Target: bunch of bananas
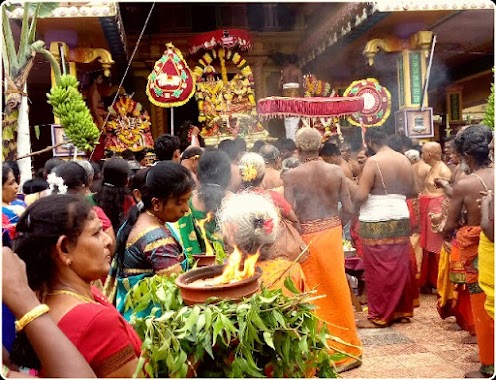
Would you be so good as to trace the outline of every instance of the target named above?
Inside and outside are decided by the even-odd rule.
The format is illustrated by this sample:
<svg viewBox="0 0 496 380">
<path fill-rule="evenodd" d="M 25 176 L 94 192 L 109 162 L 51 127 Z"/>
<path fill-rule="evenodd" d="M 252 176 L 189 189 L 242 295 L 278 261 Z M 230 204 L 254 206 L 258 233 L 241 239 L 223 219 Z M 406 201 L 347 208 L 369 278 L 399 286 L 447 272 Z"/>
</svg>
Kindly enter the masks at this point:
<svg viewBox="0 0 496 380">
<path fill-rule="evenodd" d="M 67 136 L 78 149 L 85 151 L 93 150 L 99 138 L 100 133 L 81 94 L 78 89 L 79 83 L 75 77 L 71 75 L 62 75 L 60 81 L 47 93 L 48 103 L 52 105 L 53 109 L 53 114 L 60 119 L 60 123 L 63 128 Z"/>
</svg>

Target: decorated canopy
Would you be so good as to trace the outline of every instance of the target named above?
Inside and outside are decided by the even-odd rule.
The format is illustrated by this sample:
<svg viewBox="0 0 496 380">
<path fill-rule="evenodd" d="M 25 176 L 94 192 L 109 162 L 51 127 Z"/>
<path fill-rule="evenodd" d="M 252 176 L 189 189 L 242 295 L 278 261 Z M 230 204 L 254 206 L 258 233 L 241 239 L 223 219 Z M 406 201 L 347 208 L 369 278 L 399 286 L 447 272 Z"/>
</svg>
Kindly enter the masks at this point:
<svg viewBox="0 0 496 380">
<path fill-rule="evenodd" d="M 364 99 L 359 95 L 354 97 L 318 97 L 300 98 L 278 97 L 269 97 L 258 100 L 257 110 L 259 115 L 266 118 L 275 117 L 288 117 L 292 116 L 313 117 L 318 117 L 343 116 L 348 115 L 362 111 L 364 106 Z"/>
<path fill-rule="evenodd" d="M 160 59 L 156 62 L 152 73 L 149 75 L 146 90 L 150 102 L 157 106 L 164 107 L 171 107 L 180 106 L 184 104 L 193 96 L 195 88 L 195 79 L 190 70 L 179 49 L 175 48 L 172 43 L 166 43 L 167 48 Z"/>
</svg>

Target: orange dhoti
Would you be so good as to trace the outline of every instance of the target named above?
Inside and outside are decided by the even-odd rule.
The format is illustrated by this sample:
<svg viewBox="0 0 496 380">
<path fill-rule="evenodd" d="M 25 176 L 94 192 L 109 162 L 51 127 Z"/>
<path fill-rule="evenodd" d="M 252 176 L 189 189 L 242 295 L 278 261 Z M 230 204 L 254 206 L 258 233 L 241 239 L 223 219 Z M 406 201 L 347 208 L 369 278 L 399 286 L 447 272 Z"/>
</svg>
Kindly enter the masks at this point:
<svg viewBox="0 0 496 380">
<path fill-rule="evenodd" d="M 313 301 L 317 307 L 315 314 L 327 323 L 329 333 L 356 347 L 349 346 L 329 340 L 328 345 L 355 357 L 347 357 L 335 362 L 339 372 L 360 366 L 360 360 L 356 359 L 362 356 L 361 343 L 357 333 L 350 291 L 345 272 L 344 254 L 342 247 L 342 228 L 339 217 L 302 223 L 302 238 L 309 247 L 309 257 L 301 264 L 309 289 L 317 289 L 317 295 L 325 295 L 326 297 Z"/>
<path fill-rule="evenodd" d="M 479 357 L 481 364 L 480 371 L 485 374 L 494 374 L 494 320 L 490 318 L 484 307 L 486 296 L 478 282 L 478 249 L 481 229 L 480 226 L 464 226 L 457 231 L 457 240 L 460 251 L 460 257 L 465 269 L 467 285 L 469 291 L 479 351 Z"/>
</svg>

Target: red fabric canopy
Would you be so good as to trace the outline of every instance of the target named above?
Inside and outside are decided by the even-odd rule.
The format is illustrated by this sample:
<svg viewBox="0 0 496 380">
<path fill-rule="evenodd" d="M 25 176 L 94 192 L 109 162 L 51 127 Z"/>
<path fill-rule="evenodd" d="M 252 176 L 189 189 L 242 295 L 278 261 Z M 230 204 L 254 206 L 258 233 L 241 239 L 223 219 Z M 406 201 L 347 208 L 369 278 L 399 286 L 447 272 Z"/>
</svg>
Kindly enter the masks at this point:
<svg viewBox="0 0 496 380">
<path fill-rule="evenodd" d="M 202 49 L 211 50 L 219 46 L 227 49 L 231 49 L 237 47 L 241 50 L 247 50 L 251 48 L 251 37 L 247 30 L 239 29 L 223 29 L 199 34 L 189 39 L 188 44 L 190 54 L 193 54 Z"/>
<path fill-rule="evenodd" d="M 359 97 L 310 97 L 306 98 L 276 97 L 269 97 L 258 100 L 257 111 L 261 117 L 288 117 L 292 116 L 315 117 L 320 117 L 343 116 L 363 111 L 364 99 Z"/>
</svg>

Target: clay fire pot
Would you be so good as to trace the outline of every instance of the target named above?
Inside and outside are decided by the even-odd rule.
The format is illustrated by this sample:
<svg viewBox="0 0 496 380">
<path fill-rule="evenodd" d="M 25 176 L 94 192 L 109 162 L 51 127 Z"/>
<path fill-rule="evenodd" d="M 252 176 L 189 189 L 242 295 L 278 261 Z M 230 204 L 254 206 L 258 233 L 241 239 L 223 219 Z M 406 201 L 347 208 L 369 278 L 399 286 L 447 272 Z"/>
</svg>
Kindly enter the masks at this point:
<svg viewBox="0 0 496 380">
<path fill-rule="evenodd" d="M 195 254 L 193 255 L 192 255 L 195 261 L 197 261 L 197 267 L 201 267 L 210 266 L 215 264 L 216 257 L 215 255 Z"/>
<path fill-rule="evenodd" d="M 175 281 L 176 285 L 180 288 L 181 296 L 187 306 L 198 303 L 203 303 L 208 299 L 214 297 L 218 297 L 223 299 L 236 300 L 252 295 L 260 288 L 261 282 L 260 278 L 262 274 L 262 270 L 257 267 L 254 276 L 238 282 L 223 285 L 213 286 L 192 285 L 196 280 L 211 278 L 221 275 L 225 265 L 213 265 L 191 270 L 177 277 Z"/>
</svg>

